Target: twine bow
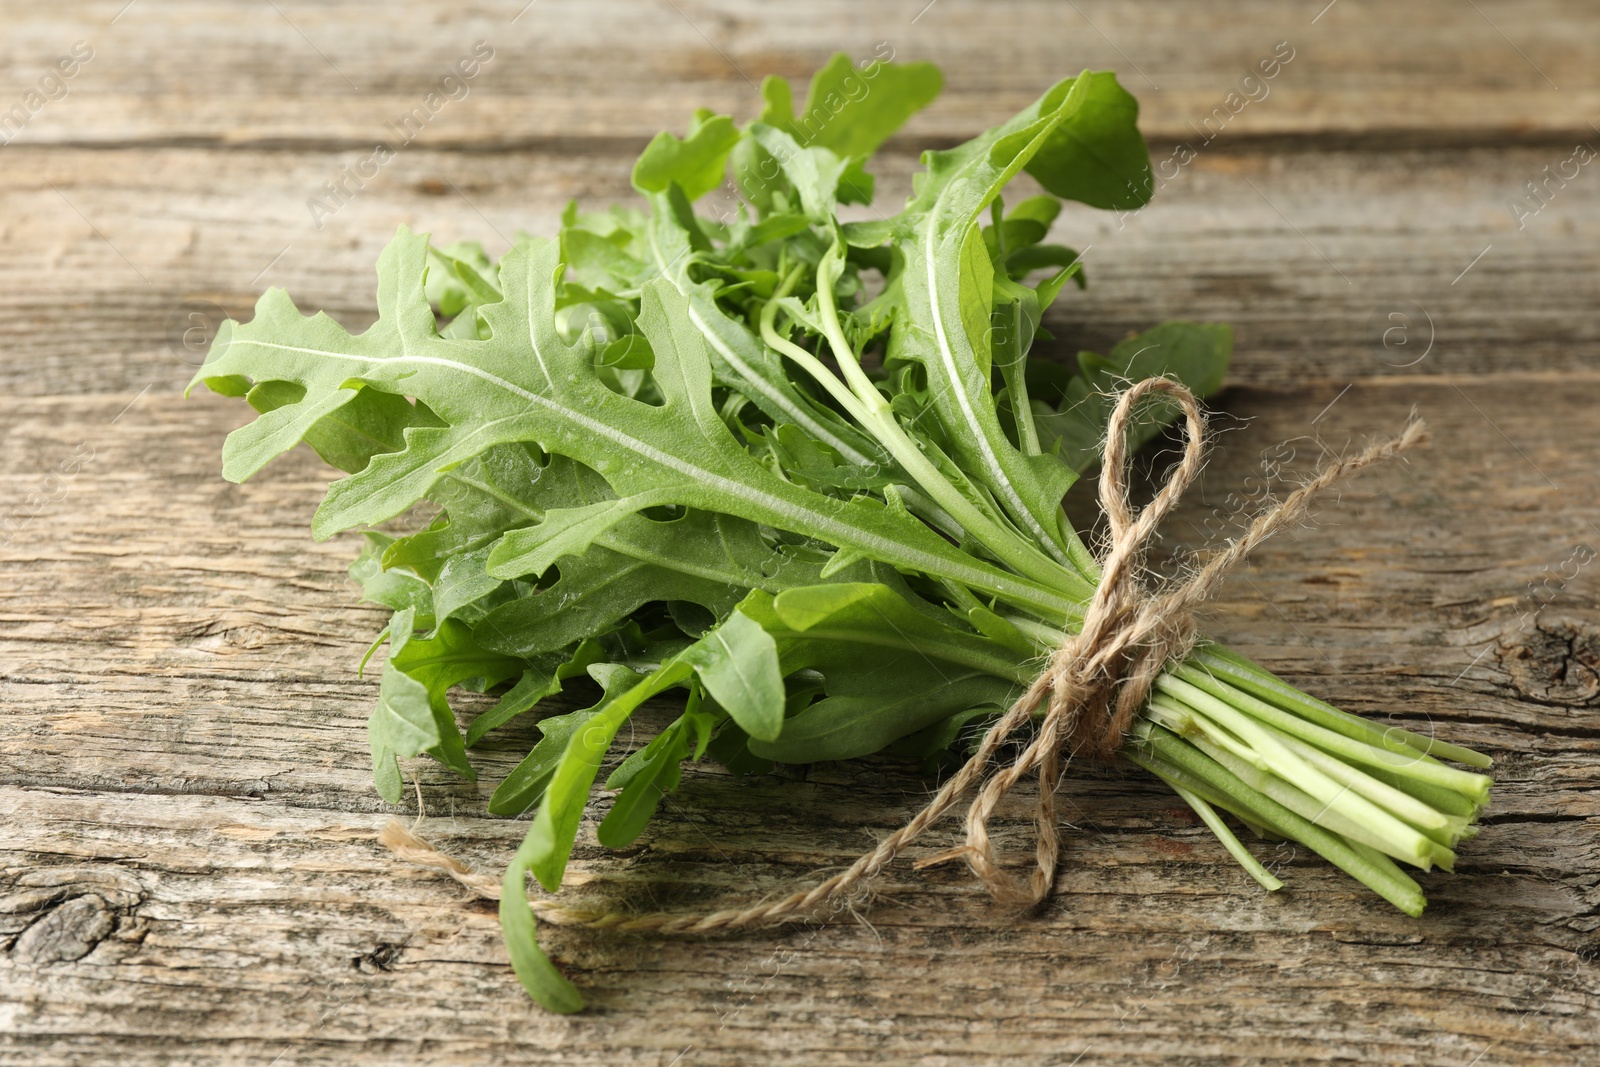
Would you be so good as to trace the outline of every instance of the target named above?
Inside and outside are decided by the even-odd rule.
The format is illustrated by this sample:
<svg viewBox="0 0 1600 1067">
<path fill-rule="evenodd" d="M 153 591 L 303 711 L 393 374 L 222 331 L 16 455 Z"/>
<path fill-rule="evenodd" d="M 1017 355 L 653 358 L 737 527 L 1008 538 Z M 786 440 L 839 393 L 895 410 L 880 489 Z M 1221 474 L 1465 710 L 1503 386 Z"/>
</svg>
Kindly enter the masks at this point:
<svg viewBox="0 0 1600 1067">
<path fill-rule="evenodd" d="M 864 885 L 982 781 L 966 813 L 964 845 L 917 862 L 918 867 L 963 858 L 998 901 L 1032 905 L 1046 898 L 1053 885 L 1061 847 L 1054 797 L 1069 760 L 1079 754 L 1112 760 L 1166 664 L 1187 655 L 1197 638 L 1195 612 L 1258 544 L 1304 515 L 1314 495 L 1354 473 L 1428 441 L 1427 426 L 1413 415 L 1399 436 L 1324 467 L 1316 477 L 1256 516 L 1246 532 L 1217 551 L 1190 577 L 1153 593 L 1144 582 L 1144 551 L 1152 534 L 1193 482 L 1203 463 L 1204 421 L 1197 400 L 1183 384 L 1164 378 L 1144 379 L 1122 393 L 1109 421 L 1098 496 L 1109 523 L 1109 546 L 1101 562 L 1102 577 L 1077 632 L 1067 634 L 1038 677 L 986 733 L 974 753 L 913 818 L 846 869 L 807 889 L 767 903 L 703 914 L 668 913 L 638 914 L 570 907 L 548 900 L 532 900 L 533 910 L 548 921 L 629 930 L 684 933 L 707 933 L 787 922 L 808 915 L 822 903 Z M 1182 408 L 1186 437 L 1183 459 L 1151 503 L 1134 513 L 1127 494 L 1127 431 L 1139 402 L 1156 393 L 1166 394 Z M 1025 884 L 1006 872 L 998 858 L 987 827 L 998 803 L 1022 778 L 1037 771 L 1035 868 Z M 498 882 L 480 875 L 423 842 L 396 820 L 385 827 L 379 839 L 402 859 L 443 871 L 483 897 L 498 898 Z M 995 753 L 1040 712 L 1044 710 L 1032 739 L 1010 763 L 988 775 Z"/>
</svg>

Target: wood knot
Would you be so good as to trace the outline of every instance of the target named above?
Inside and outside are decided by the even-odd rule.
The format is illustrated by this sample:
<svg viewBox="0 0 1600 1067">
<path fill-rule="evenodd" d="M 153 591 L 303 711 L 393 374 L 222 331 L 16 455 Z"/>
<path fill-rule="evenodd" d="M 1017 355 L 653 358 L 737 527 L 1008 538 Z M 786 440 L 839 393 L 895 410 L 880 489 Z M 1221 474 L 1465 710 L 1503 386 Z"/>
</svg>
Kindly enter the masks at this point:
<svg viewBox="0 0 1600 1067">
<path fill-rule="evenodd" d="M 1518 696 L 1536 703 L 1570 707 L 1586 707 L 1600 703 L 1600 631 L 1576 620 L 1540 617 L 1530 626 L 1501 638 L 1496 656 Z"/>
<path fill-rule="evenodd" d="M 405 945 L 389 942 L 381 942 L 368 952 L 352 958 L 352 968 L 369 975 L 393 971 L 395 965 L 403 953 Z"/>
<path fill-rule="evenodd" d="M 97 895 L 90 893 L 69 900 L 51 909 L 19 935 L 11 949 L 11 959 L 21 963 L 37 964 L 74 961 L 86 956 L 115 928 L 116 920 L 106 901 Z"/>
<path fill-rule="evenodd" d="M 25 873 L 13 883 L 12 891 L 0 899 L 0 938 L 16 935 L 0 942 L 12 962 L 36 966 L 80 960 L 108 941 L 115 943 L 124 954 L 137 950 L 146 932 L 146 924 L 134 914 L 144 895 L 136 880 L 123 872 L 97 869 L 49 868 Z"/>
</svg>

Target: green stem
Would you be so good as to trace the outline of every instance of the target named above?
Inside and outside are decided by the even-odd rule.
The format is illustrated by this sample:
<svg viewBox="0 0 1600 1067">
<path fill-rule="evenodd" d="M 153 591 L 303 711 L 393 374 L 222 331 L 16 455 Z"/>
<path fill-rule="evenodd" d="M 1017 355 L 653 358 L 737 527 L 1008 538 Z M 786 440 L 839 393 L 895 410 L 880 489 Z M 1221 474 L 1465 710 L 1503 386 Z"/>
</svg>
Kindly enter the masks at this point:
<svg viewBox="0 0 1600 1067">
<path fill-rule="evenodd" d="M 1022 575 L 1086 602 L 1093 593 L 1093 586 L 1077 573 L 1056 563 L 1019 535 L 988 517 L 939 471 L 896 420 L 888 403 L 861 370 L 858 359 L 843 337 L 829 294 L 820 326 L 848 380 L 856 387 L 852 390 L 813 355 L 776 332 L 775 317 L 780 301 L 797 276 L 798 267 L 762 311 L 761 330 L 763 341 L 810 373 L 863 429 L 867 430 L 889 451 L 923 491 L 993 555 Z M 819 299 L 828 291 L 826 285 L 818 288 Z"/>
<path fill-rule="evenodd" d="M 1419 834 L 1400 845 L 1383 835 L 1376 826 L 1309 794 L 1275 774 L 1259 770 L 1202 734 L 1185 739 L 1194 747 L 1259 793 L 1273 800 L 1312 824 L 1349 841 L 1367 844 L 1385 854 L 1424 869 L 1433 863 L 1435 843 Z"/>
<path fill-rule="evenodd" d="M 1493 761 L 1486 755 L 1396 727 L 1380 728 L 1360 717 L 1327 704 L 1296 689 L 1237 652 L 1213 644 L 1196 651 L 1192 658 L 1201 666 L 1239 688 L 1322 726 L 1395 752 L 1447 758 L 1474 767 L 1489 769 Z"/>
<path fill-rule="evenodd" d="M 1193 774 L 1243 809 L 1250 819 L 1285 837 L 1302 842 L 1413 917 L 1421 915 L 1427 903 L 1419 886 L 1384 855 L 1358 848 L 1336 834 L 1322 828 L 1247 785 L 1227 769 L 1175 735 L 1153 724 L 1140 724 L 1135 742 L 1123 751 L 1130 760 L 1148 768 L 1148 759 L 1152 755 Z"/>
<path fill-rule="evenodd" d="M 1270 873 L 1244 846 L 1211 806 L 1198 795 L 1170 781 L 1169 785 L 1200 817 L 1234 859 L 1260 884 L 1269 892 L 1281 889 L 1284 884 Z"/>
<path fill-rule="evenodd" d="M 1491 780 L 1485 776 L 1447 766 L 1416 752 L 1400 753 L 1316 724 L 1266 702 L 1198 667 L 1185 663 L 1171 670 L 1175 676 L 1205 691 L 1247 714 L 1342 758 L 1389 771 L 1394 775 L 1412 778 L 1472 797 L 1485 797 Z"/>
<path fill-rule="evenodd" d="M 1163 691 L 1177 698 L 1187 709 L 1210 718 L 1229 729 L 1267 762 L 1270 773 L 1322 805 L 1312 817 L 1314 822 L 1337 816 L 1371 836 L 1371 844 L 1396 857 L 1426 866 L 1433 852 L 1427 836 L 1373 803 L 1350 786 L 1340 784 L 1294 752 L 1270 730 L 1210 695 L 1169 675 L 1161 678 L 1157 684 Z"/>
<path fill-rule="evenodd" d="M 1356 768 L 1292 737 L 1284 737 L 1283 742 L 1309 763 L 1340 784 L 1345 785 L 1419 830 L 1435 841 L 1448 847 L 1458 841 L 1466 827 L 1466 822 L 1440 812 L 1402 790 L 1372 778 Z"/>
</svg>

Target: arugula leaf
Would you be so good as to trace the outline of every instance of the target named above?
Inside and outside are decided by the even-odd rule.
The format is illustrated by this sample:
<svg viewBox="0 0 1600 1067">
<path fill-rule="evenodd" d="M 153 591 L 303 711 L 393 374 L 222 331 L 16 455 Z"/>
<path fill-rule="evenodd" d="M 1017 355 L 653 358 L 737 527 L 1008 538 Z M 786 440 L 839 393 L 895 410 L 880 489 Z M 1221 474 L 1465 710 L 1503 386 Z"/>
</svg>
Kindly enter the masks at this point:
<svg viewBox="0 0 1600 1067">
<path fill-rule="evenodd" d="M 491 796 L 487 809 L 494 815 L 517 815 L 540 802 L 575 735 L 607 705 L 638 684 L 640 676 L 629 667 L 620 664 L 599 663 L 589 666 L 589 673 L 602 685 L 604 694 L 601 700 L 590 708 L 544 718 L 538 724 L 542 736 L 527 756 L 504 779 Z"/>
<path fill-rule="evenodd" d="M 629 756 L 606 782 L 605 788 L 622 790 L 596 831 L 602 845 L 613 848 L 624 847 L 637 839 L 666 795 L 674 791 L 681 778 L 683 759 L 699 759 L 706 751 L 714 731 L 726 717 L 719 707 L 702 699 L 703 689 L 698 685 L 692 685 L 683 715 L 642 749 Z"/>
<path fill-rule="evenodd" d="M 736 609 L 726 620 L 679 657 L 686 663 L 694 667 L 706 692 L 718 702 L 741 728 L 755 738 L 770 739 L 777 737 L 784 724 L 785 692 L 776 641 L 760 624 Z"/>
<path fill-rule="evenodd" d="M 656 737 L 642 752 L 646 756 L 622 786 L 622 791 L 597 829 L 597 836 L 602 845 L 612 848 L 626 847 L 640 836 L 664 797 L 675 790 L 681 778 L 681 762 L 689 755 L 692 739 L 686 730 L 676 724 Z"/>
<path fill-rule="evenodd" d="M 1171 377 L 1185 384 L 1198 395 L 1207 395 L 1219 389 L 1231 354 L 1232 332 L 1227 325 L 1169 322 L 1116 344 L 1108 357 L 1080 353 L 1078 375 L 1070 379 L 1060 411 L 1035 414 L 1041 436 L 1064 464 L 1079 472 L 1091 471 L 1098 463 L 1117 392 L 1130 383 L 1151 377 Z M 1155 401 L 1136 417 L 1129 431 L 1131 447 L 1144 443 L 1179 414 L 1175 406 Z"/>
<path fill-rule="evenodd" d="M 874 753 L 902 738 L 979 705 L 999 711 L 1017 694 L 1016 686 L 982 672 L 957 666 L 953 669 L 913 654 L 901 653 L 886 657 L 877 668 L 830 676 L 829 696 L 787 722 L 781 736 L 774 741 L 752 740 L 748 747 L 757 756 L 785 763 L 803 763 L 854 758 Z M 934 672 L 940 684 L 931 689 L 907 689 L 906 678 Z"/>
<path fill-rule="evenodd" d="M 539 948 L 533 914 L 527 902 L 526 877 L 531 863 L 526 842 L 509 864 L 502 881 L 499 918 L 514 971 L 526 992 L 546 1009 L 560 1013 L 573 1013 L 583 1009 L 584 1002 L 576 987 L 560 973 Z"/>
<path fill-rule="evenodd" d="M 225 324 L 195 383 L 247 401 L 259 414 L 224 443 L 224 475 L 243 479 L 302 440 L 340 471 L 312 524 L 317 538 L 364 528 L 351 576 L 391 618 L 366 656 L 389 644 L 369 728 L 376 785 L 391 803 L 403 792 L 399 761 L 426 753 L 470 779 L 467 748 L 588 674 L 604 691 L 593 706 L 544 715 L 530 751 L 492 790 L 490 812 L 533 817 L 504 881 L 501 914 L 515 971 L 531 996 L 556 1011 L 578 1010 L 582 998 L 537 947 L 525 876 L 559 887 L 603 763 L 623 755 L 603 787 L 615 793 L 596 834 L 607 848 L 636 841 L 691 759 L 714 758 L 735 774 L 765 774 L 776 765 L 889 752 L 936 765 L 967 750 L 1083 615 L 1100 570 L 1060 507 L 1074 481 L 1098 462 L 1116 392 L 1142 378 L 1174 377 L 1203 397 L 1221 387 L 1232 344 L 1227 327 L 1173 321 L 1066 364 L 1042 356 L 1046 314 L 1069 282 L 1087 283 L 1062 199 L 1116 211 L 1143 206 L 1153 187 L 1135 101 L 1108 72 L 1063 79 L 1013 118 L 960 145 L 927 153 L 902 211 L 846 222 L 842 206 L 871 202 L 870 156 L 940 90 L 940 74 L 928 64 L 853 64 L 841 54 L 818 72 L 800 109 L 786 80 L 767 78 L 755 122 L 697 111 L 685 135 L 659 134 L 633 168 L 642 204 L 586 213 L 569 204 L 553 240 L 521 237 L 498 263 L 470 241 L 437 247 L 403 227 L 378 261 L 378 321 L 357 335 L 269 290 L 248 324 Z M 1391 861 L 1448 866 L 1488 797 L 1489 779 L 1435 758 L 1488 765 L 1472 751 L 1380 730 L 1298 692 L 1237 655 L 1209 646 L 1165 672 L 1122 754 L 1168 781 L 1266 888 L 1278 885 L 1231 835 L 1218 810 L 1318 850 L 1409 913 L 1421 911 L 1421 890 Z M 677 691 L 682 714 L 639 749 L 615 754 L 617 732 L 645 702 Z M 462 734 L 449 702 L 457 689 L 500 695 Z M 712 218 L 694 208 L 731 170 L 743 203 Z M 1155 401 L 1137 413 L 1135 446 L 1174 418 L 1177 408 Z M 1006 207 L 1006 190 L 1025 173 L 1047 190 Z M 405 530 L 369 529 L 413 512 Z"/>
<path fill-rule="evenodd" d="M 1040 109 L 1047 114 L 1055 103 L 1078 91 L 1086 92 L 1071 120 L 1054 129 L 1026 167 L 1027 171 L 1052 194 L 1103 209 L 1128 210 L 1148 204 L 1154 188 L 1146 143 L 1137 130 L 1138 104 L 1110 72 L 1086 73 L 1058 84 L 1045 97 Z"/>
<path fill-rule="evenodd" d="M 225 323 L 197 382 L 221 374 L 270 376 L 306 386 L 306 399 L 272 411 L 229 435 L 224 448 L 224 476 L 242 478 L 294 444 L 315 421 L 369 387 L 413 395 L 444 421 L 444 426 L 408 427 L 405 451 L 377 455 L 363 470 L 332 484 L 313 521 L 313 536 L 325 537 L 351 526 L 384 522 L 422 499 L 448 469 L 495 444 L 530 440 L 597 470 L 619 495 L 671 490 L 676 504 L 726 513 L 815 537 L 910 571 L 935 574 L 1064 618 L 1076 609 L 1071 599 L 955 550 L 921 524 L 863 501 L 840 502 L 779 480 L 736 445 L 711 401 L 706 339 L 692 324 L 681 293 L 660 281 L 645 286 L 639 323 L 656 355 L 656 380 L 669 400 L 658 408 L 620 397 L 598 381 L 584 351 L 563 342 L 554 329 L 553 282 L 558 266 L 553 242 L 533 241 L 513 249 L 500 264 L 505 299 L 482 310 L 495 335 L 489 341 L 440 338 L 419 285 L 426 242 L 403 229 L 380 260 L 379 321 L 362 335 L 352 337 L 325 315 L 303 318 L 280 290 L 268 290 L 249 326 Z"/>
<path fill-rule="evenodd" d="M 702 110 L 696 113 L 686 138 L 681 140 L 669 132 L 657 133 L 633 169 L 633 184 L 642 192 L 665 192 L 672 185 L 678 186 L 689 200 L 694 200 L 718 186 L 723 181 L 727 156 L 740 136 L 731 119 Z"/>
<path fill-rule="evenodd" d="M 375 779 L 382 796 L 391 802 L 397 802 L 402 788 L 396 758 L 411 758 L 425 751 L 470 781 L 477 775 L 466 758 L 465 748 L 446 698 L 447 688 L 469 677 L 459 669 L 466 661 L 457 654 L 462 651 L 458 634 L 435 635 L 433 639 L 418 639 L 413 636 L 414 608 L 409 606 L 396 611 L 387 630 L 391 651 L 382 675 L 377 703 L 368 723 Z"/>
<path fill-rule="evenodd" d="M 426 283 L 426 292 L 429 302 L 438 307 L 442 316 L 452 319 L 479 303 L 500 299 L 497 292 L 485 299 L 486 286 L 492 291 L 491 260 L 480 243 L 468 241 L 443 246 L 433 250 L 434 258 L 441 269 L 429 271 Z"/>
<path fill-rule="evenodd" d="M 364 388 L 340 406 L 312 422 L 303 432 L 303 438 L 323 460 L 339 470 L 352 473 L 363 468 L 374 454 L 394 451 L 404 446 L 403 431 L 407 426 L 432 424 L 436 421 L 426 409 L 414 406 L 403 397 Z M 293 382 L 266 380 L 249 389 L 245 400 L 262 414 L 303 401 L 304 389 Z"/>
<path fill-rule="evenodd" d="M 617 731 L 644 701 L 688 680 L 695 668 L 680 656 L 668 661 L 650 675 L 600 705 L 582 724 L 582 728 L 573 730 L 544 790 L 542 801 L 524 842 L 530 871 L 548 891 L 558 888 L 572 851 L 583 810 L 601 762 Z"/>
<path fill-rule="evenodd" d="M 648 243 L 658 275 L 671 283 L 688 306 L 689 324 L 702 333 L 716 383 L 734 387 L 778 423 L 791 423 L 859 465 L 878 462 L 883 452 L 876 442 L 801 391 L 791 380 L 781 357 L 758 339 L 745 322 L 722 313 L 717 304 L 716 286 L 690 280 L 688 268 L 700 258 L 692 254 L 692 238 L 680 220 L 658 202 L 658 211 L 648 231 Z"/>
<path fill-rule="evenodd" d="M 397 669 L 387 666 L 382 674 L 377 705 L 369 719 L 368 727 L 375 777 L 381 796 L 391 804 L 399 801 L 403 787 L 395 758 L 410 758 L 441 746 L 441 731 L 427 687 Z"/>
<path fill-rule="evenodd" d="M 767 77 L 761 89 L 765 104 L 760 121 L 784 130 L 800 143 L 826 148 L 841 159 L 862 159 L 872 154 L 915 113 L 930 104 L 942 89 L 943 79 L 939 68 L 929 63 L 892 64 L 876 62 L 863 63 L 859 70 L 846 53 L 836 53 L 812 78 L 807 98 L 798 116 L 794 114 L 790 87 L 783 78 Z"/>
<path fill-rule="evenodd" d="M 563 681 L 583 673 L 602 661 L 604 650 L 595 639 L 583 639 L 569 655 L 565 652 L 536 658 L 525 668 L 521 677 L 494 705 L 473 719 L 464 738 L 467 747 L 476 744 L 483 736 L 533 708 L 543 699 L 561 691 Z"/>
<path fill-rule="evenodd" d="M 541 576 L 563 556 L 583 554 L 597 537 L 612 529 L 624 520 L 650 507 L 673 502 L 675 494 L 670 490 L 659 492 L 645 492 L 572 508 L 558 508 L 547 511 L 537 525 L 508 532 L 496 541 L 487 558 L 487 571 L 496 577 L 507 578 L 529 575 Z"/>
<path fill-rule="evenodd" d="M 786 673 L 810 668 L 822 673 L 827 697 L 786 720 L 777 739 L 754 738 L 747 747 L 756 756 L 786 762 L 808 762 L 869 754 L 899 738 L 955 713 L 982 704 L 1002 704 L 1031 679 L 1032 669 L 1020 666 L 1015 651 L 981 634 L 957 628 L 953 616 L 924 612 L 884 584 L 840 583 L 790 589 L 769 600 L 756 593 L 742 606 L 776 638 Z"/>
<path fill-rule="evenodd" d="M 349 568 L 350 577 L 362 586 L 364 600 L 389 607 L 394 610 L 412 609 L 416 616 L 432 618 L 432 589 L 425 580 L 404 571 L 390 571 L 383 568 L 381 558 L 395 539 L 381 533 L 369 531 L 364 534 L 364 547 Z"/>
<path fill-rule="evenodd" d="M 790 187 L 798 196 L 805 215 L 812 220 L 824 223 L 832 218 L 838 199 L 840 182 L 844 177 L 850 162 L 824 146 L 803 147 L 790 132 L 765 123 L 753 123 L 747 134 L 777 162 Z"/>
</svg>

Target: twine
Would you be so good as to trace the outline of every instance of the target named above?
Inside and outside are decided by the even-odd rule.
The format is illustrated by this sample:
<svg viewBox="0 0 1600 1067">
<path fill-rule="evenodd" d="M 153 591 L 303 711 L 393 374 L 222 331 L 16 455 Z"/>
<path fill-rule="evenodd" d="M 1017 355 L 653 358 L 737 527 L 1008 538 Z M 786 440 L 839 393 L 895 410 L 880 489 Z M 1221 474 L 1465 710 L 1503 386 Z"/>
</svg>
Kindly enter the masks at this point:
<svg viewBox="0 0 1600 1067">
<path fill-rule="evenodd" d="M 806 917 L 827 900 L 860 889 L 977 785 L 983 784 L 967 809 L 964 845 L 917 862 L 916 868 L 962 858 L 999 901 L 1028 906 L 1042 901 L 1052 889 L 1061 846 L 1054 797 L 1070 759 L 1080 755 L 1113 759 L 1166 663 L 1186 657 L 1197 639 L 1195 611 L 1214 595 L 1222 580 L 1261 542 L 1302 517 L 1314 496 L 1341 480 L 1429 441 L 1427 426 L 1413 415 L 1399 435 L 1325 467 L 1311 480 L 1256 517 L 1246 532 L 1217 551 L 1188 579 L 1155 593 L 1144 582 L 1144 550 L 1151 536 L 1199 474 L 1203 461 L 1204 423 L 1198 401 L 1183 384 L 1164 378 L 1145 379 L 1122 393 L 1109 422 L 1098 496 L 1109 523 L 1109 546 L 1101 562 L 1102 578 L 1077 634 L 1067 634 L 1038 677 L 987 732 L 970 758 L 906 824 L 842 871 L 805 890 L 745 908 L 710 912 L 634 914 L 569 906 L 538 898 L 529 901 L 535 913 L 550 922 L 663 933 L 708 933 L 785 923 Z M 1128 426 L 1141 399 L 1164 392 L 1182 408 L 1186 433 L 1184 457 L 1151 503 L 1134 513 L 1127 491 Z M 987 828 L 997 804 L 1023 777 L 1036 772 L 1039 780 L 1035 814 L 1035 867 L 1024 883 L 1002 868 Z M 384 828 L 379 839 L 400 859 L 442 871 L 481 897 L 499 900 L 501 885 L 431 847 L 396 820 Z M 1033 738 L 1013 761 L 988 775 L 994 754 L 1041 708 L 1045 709 Z"/>
</svg>

